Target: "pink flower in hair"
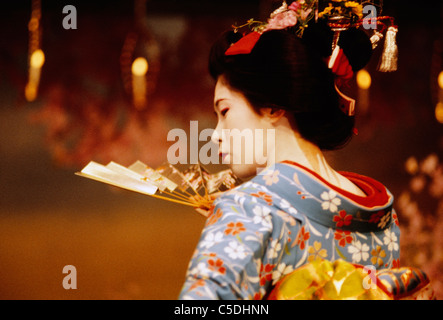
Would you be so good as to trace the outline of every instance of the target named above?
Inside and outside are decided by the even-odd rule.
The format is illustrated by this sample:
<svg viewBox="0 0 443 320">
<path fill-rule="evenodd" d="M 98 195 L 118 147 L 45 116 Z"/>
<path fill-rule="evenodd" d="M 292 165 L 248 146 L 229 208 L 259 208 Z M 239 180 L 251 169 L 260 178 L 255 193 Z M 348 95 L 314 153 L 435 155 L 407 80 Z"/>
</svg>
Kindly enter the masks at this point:
<svg viewBox="0 0 443 320">
<path fill-rule="evenodd" d="M 303 8 L 306 2 L 304 0 L 300 0 L 298 1 L 294 1 L 288 8 L 288 9 L 293 11 L 298 14 L 299 19 L 300 19 L 303 21 L 307 19 L 311 13 L 312 12 L 312 8 L 303 9 L 305 8 Z"/>
<path fill-rule="evenodd" d="M 270 30 L 283 29 L 294 26 L 297 24 L 297 16 L 295 12 L 291 10 L 286 10 L 284 11 L 279 13 L 275 15 L 268 20 L 268 24 L 264 30 L 262 31 L 265 32 Z"/>
<path fill-rule="evenodd" d="M 312 7 L 308 6 L 305 0 L 299 0 L 294 2 L 288 7 L 285 2 L 278 10 L 274 11 L 270 18 L 266 27 L 262 32 L 279 29 L 285 29 L 289 27 L 295 26 L 299 20 L 303 25 L 310 15 L 313 10 Z"/>
</svg>

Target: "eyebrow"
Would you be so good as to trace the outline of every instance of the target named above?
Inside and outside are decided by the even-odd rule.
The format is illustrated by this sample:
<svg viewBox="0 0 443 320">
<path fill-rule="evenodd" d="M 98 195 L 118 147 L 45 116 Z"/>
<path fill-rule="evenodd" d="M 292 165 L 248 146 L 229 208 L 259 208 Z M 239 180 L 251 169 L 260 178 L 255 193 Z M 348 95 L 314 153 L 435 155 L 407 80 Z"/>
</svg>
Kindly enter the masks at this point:
<svg viewBox="0 0 443 320">
<path fill-rule="evenodd" d="M 214 109 L 217 108 L 219 108 L 219 104 L 224 101 L 229 99 L 225 98 L 219 98 L 221 99 L 217 99 L 214 104 Z"/>
</svg>

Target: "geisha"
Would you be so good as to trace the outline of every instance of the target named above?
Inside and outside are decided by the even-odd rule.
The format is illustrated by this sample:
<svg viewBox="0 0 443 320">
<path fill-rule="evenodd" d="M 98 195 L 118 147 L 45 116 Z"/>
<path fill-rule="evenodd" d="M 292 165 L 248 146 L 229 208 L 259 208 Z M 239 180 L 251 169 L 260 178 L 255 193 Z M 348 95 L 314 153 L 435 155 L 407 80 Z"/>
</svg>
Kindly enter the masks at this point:
<svg viewBox="0 0 443 320">
<path fill-rule="evenodd" d="M 392 195 L 383 184 L 368 177 L 352 173 L 335 171 L 327 162 L 322 152 L 343 147 L 354 135 L 354 115 L 351 109 L 352 101 L 339 91 L 339 85 L 352 78 L 353 73 L 365 66 L 371 57 L 372 45 L 368 37 L 362 30 L 351 28 L 341 32 L 338 39 L 327 24 L 320 20 L 306 27 L 307 20 L 300 24 L 300 19 L 310 17 L 314 22 L 312 8 L 307 8 L 300 16 L 300 0 L 288 6 L 284 6 L 273 14 L 267 24 L 244 36 L 236 30 L 224 33 L 215 43 L 210 53 L 210 73 L 216 81 L 214 107 L 218 121 L 213 140 L 219 147 L 219 153 L 239 178 L 252 179 L 218 197 L 215 201 L 190 264 L 180 299 L 264 299 L 282 278 L 302 266 L 319 258 L 334 261 L 340 259 L 376 269 L 396 267 L 399 263 L 399 228 Z M 229 142 L 220 132 L 227 129 L 262 129 L 275 131 L 275 139 L 266 142 L 263 151 L 266 168 L 257 176 L 257 170 L 263 159 L 256 158 L 249 163 L 235 161 L 251 151 L 250 145 L 240 151 L 227 148 Z"/>
</svg>

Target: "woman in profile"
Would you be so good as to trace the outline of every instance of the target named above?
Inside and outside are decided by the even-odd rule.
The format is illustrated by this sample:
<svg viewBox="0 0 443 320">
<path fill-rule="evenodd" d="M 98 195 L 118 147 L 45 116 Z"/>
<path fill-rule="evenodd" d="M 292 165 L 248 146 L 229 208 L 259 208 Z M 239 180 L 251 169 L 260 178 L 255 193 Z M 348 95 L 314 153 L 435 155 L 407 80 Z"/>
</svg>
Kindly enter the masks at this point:
<svg viewBox="0 0 443 320">
<path fill-rule="evenodd" d="M 306 2 L 297 1 L 274 12 L 267 24 L 244 36 L 235 30 L 224 33 L 213 46 L 210 57 L 210 73 L 216 81 L 214 106 L 218 121 L 213 138 L 223 159 L 240 178 L 253 178 L 216 199 L 190 264 L 185 283 L 180 295 L 181 299 L 264 299 L 280 279 L 294 270 L 318 258 L 334 261 L 340 259 L 362 265 L 371 265 L 378 269 L 396 267 L 399 262 L 399 230 L 391 194 L 384 185 L 368 177 L 353 173 L 337 172 L 326 161 L 322 151 L 338 149 L 346 144 L 354 134 L 354 102 L 338 90 L 357 71 L 366 65 L 371 55 L 372 45 L 367 34 L 356 28 L 348 28 L 337 35 L 326 22 L 314 21 L 312 9 L 300 7 Z M 251 144 L 241 149 L 231 148 L 232 137 L 224 133 L 234 129 L 241 131 L 258 129 L 273 133 L 260 150 L 253 151 Z M 253 161 L 244 161 L 253 152 Z M 308 16 L 312 18 L 307 28 L 305 23 Z M 263 165 L 264 170 L 257 174 Z"/>
</svg>

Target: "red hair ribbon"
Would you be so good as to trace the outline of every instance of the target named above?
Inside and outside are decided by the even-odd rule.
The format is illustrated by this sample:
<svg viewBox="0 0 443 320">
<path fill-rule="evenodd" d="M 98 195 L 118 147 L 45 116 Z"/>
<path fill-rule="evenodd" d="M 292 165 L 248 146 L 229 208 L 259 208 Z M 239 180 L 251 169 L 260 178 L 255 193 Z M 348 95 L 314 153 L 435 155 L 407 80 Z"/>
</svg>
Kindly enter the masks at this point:
<svg viewBox="0 0 443 320">
<path fill-rule="evenodd" d="M 224 54 L 228 56 L 232 55 L 245 54 L 250 54 L 252 50 L 258 41 L 261 35 L 260 33 L 256 32 L 252 32 L 243 37 L 229 48 Z"/>
<path fill-rule="evenodd" d="M 354 74 L 352 67 L 342 49 L 338 46 L 336 46 L 330 58 L 327 60 L 328 66 L 336 77 L 335 82 L 335 88 L 340 98 L 340 107 L 343 112 L 349 116 L 354 116 L 355 112 L 355 100 L 349 97 L 344 94 L 339 90 L 343 85 L 347 84 Z"/>
<path fill-rule="evenodd" d="M 354 75 L 352 67 L 349 62 L 349 61 L 343 51 L 338 45 L 337 45 L 328 61 L 328 66 L 336 77 L 336 82 L 338 87 L 340 87 L 348 82 Z"/>
</svg>

